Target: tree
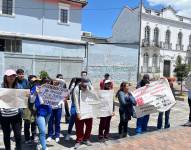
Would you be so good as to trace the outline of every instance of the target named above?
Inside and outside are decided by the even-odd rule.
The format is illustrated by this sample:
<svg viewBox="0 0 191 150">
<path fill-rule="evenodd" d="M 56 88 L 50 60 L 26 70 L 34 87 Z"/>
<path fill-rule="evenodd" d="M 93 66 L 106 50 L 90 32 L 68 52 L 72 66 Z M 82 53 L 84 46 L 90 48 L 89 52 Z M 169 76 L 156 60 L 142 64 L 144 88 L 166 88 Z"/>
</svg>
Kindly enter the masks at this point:
<svg viewBox="0 0 191 150">
<path fill-rule="evenodd" d="M 46 78 L 50 77 L 49 76 L 47 72 L 45 71 L 41 71 L 39 74 L 41 79 Z"/>
<path fill-rule="evenodd" d="M 174 70 L 174 72 L 177 78 L 177 80 L 181 82 L 181 95 L 182 93 L 182 83 L 184 79 L 188 76 L 189 70 L 189 66 L 186 64 L 178 64 Z"/>
</svg>

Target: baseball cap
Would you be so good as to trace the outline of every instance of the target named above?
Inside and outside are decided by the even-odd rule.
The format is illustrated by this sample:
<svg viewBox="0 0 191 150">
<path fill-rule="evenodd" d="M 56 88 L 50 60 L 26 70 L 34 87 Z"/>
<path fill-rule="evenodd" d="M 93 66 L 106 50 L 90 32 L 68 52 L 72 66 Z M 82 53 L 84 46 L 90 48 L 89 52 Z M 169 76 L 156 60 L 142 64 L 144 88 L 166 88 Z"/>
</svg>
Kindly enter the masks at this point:
<svg viewBox="0 0 191 150">
<path fill-rule="evenodd" d="M 9 69 L 5 71 L 5 75 L 7 76 L 16 75 L 16 73 L 13 69 Z"/>
<path fill-rule="evenodd" d="M 111 80 L 105 80 L 104 84 L 111 83 Z"/>
</svg>

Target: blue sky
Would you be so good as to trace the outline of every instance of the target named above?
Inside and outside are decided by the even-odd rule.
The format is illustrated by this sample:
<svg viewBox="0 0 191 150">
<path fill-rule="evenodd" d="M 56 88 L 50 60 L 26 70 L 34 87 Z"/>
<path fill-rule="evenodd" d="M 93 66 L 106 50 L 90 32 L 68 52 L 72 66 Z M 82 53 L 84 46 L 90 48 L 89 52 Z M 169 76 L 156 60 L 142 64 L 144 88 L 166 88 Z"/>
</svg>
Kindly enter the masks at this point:
<svg viewBox="0 0 191 150">
<path fill-rule="evenodd" d="M 111 36 L 112 28 L 112 26 L 119 14 L 123 7 L 127 5 L 132 8 L 137 7 L 140 2 L 140 0 L 88 0 L 88 5 L 84 8 L 82 16 L 82 30 L 85 31 L 92 32 L 93 35 L 101 37 L 107 37 Z M 151 7 L 157 9 L 159 9 L 166 5 L 172 5 L 176 10 L 180 10 L 184 15 L 189 14 L 191 13 L 190 2 L 190 0 L 144 0 L 144 5 L 147 7 Z"/>
</svg>

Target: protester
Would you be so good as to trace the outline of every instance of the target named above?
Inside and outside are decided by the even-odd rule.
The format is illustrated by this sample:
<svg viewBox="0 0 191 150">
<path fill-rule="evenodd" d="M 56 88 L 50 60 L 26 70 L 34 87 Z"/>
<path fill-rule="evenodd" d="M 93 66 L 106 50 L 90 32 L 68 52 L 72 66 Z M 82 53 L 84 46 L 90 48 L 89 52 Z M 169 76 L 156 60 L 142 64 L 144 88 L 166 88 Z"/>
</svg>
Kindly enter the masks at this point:
<svg viewBox="0 0 191 150">
<path fill-rule="evenodd" d="M 14 136 L 16 144 L 16 150 L 20 150 L 22 149 L 21 142 L 21 120 L 22 120 L 21 116 L 21 112 L 16 108 L 11 108 L 7 109 L 3 108 L 0 108 L 0 121 L 3 132 L 3 139 L 5 147 L 5 150 L 11 150 L 10 136 L 11 132 L 11 127 L 14 133 Z M 16 78 L 16 73 L 14 70 L 10 69 L 5 71 L 4 80 L 2 84 L 2 88 L 10 88 L 17 89 L 18 87 L 17 81 Z M 14 102 L 14 99 L 13 100 Z"/>
<path fill-rule="evenodd" d="M 104 88 L 104 84 L 105 80 L 109 80 L 110 78 L 110 76 L 107 72 L 104 76 L 104 79 L 100 81 L 100 89 L 103 90 Z M 113 82 L 111 82 L 111 89 L 113 89 Z"/>
<path fill-rule="evenodd" d="M 77 85 L 81 82 L 81 78 L 72 78 L 72 79 L 69 85 L 70 94 L 70 98 L 72 103 L 71 102 L 70 117 L 68 128 L 68 129 L 67 133 L 65 137 L 65 140 L 70 140 L 71 132 L 72 134 L 72 129 L 76 119 L 77 114 L 76 113 L 76 108 L 74 102 L 74 90 L 73 90 L 76 86 Z"/>
<path fill-rule="evenodd" d="M 120 122 L 118 127 L 118 131 L 120 136 L 120 138 L 125 137 L 127 136 L 128 130 L 128 121 L 131 120 L 131 116 L 133 116 L 133 107 L 134 105 L 135 107 L 136 103 L 135 99 L 129 91 L 128 84 L 126 82 L 122 82 L 120 85 L 120 88 L 117 93 L 116 96 L 118 98 L 119 102 L 119 108 Z"/>
<path fill-rule="evenodd" d="M 104 142 L 109 139 L 110 124 L 112 116 L 113 115 L 114 115 L 114 104 L 113 106 L 113 114 L 111 116 L 104 117 L 100 117 L 100 121 L 99 128 L 98 138 L 100 142 Z M 111 80 L 105 80 L 104 83 L 104 90 L 112 90 L 112 84 Z"/>
<path fill-rule="evenodd" d="M 81 105 L 80 107 L 80 102 L 84 96 L 86 91 L 89 90 L 90 90 L 88 84 L 89 86 L 89 80 L 84 78 L 82 78 L 81 81 L 81 83 L 74 88 L 74 100 L 77 116 L 75 121 L 76 129 L 76 137 L 77 135 L 76 143 L 74 148 L 76 149 L 80 147 L 81 144 L 86 144 L 84 145 L 90 146 L 92 145 L 89 140 L 91 133 L 92 128 L 93 118 L 81 119 L 81 109 L 83 109 Z M 84 125 L 86 125 L 85 134 L 84 131 Z"/>
<path fill-rule="evenodd" d="M 137 134 L 141 134 L 143 132 L 147 131 L 147 128 L 150 115 L 146 115 L 137 119 L 136 128 L 136 130 L 135 130 Z M 143 87 L 144 86 L 150 83 L 149 79 L 149 75 L 147 74 L 146 73 L 143 77 L 143 79 L 138 83 L 137 88 Z"/>
<path fill-rule="evenodd" d="M 81 74 L 81 78 L 87 79 L 89 81 L 88 84 L 89 82 L 88 86 L 92 91 L 93 89 L 92 82 L 91 81 L 88 77 L 88 75 L 87 71 L 82 71 Z"/>
<path fill-rule="evenodd" d="M 60 140 L 60 124 L 62 113 L 62 109 L 63 105 L 62 107 L 63 104 L 61 104 L 65 102 L 61 101 L 58 105 L 53 107 L 52 105 L 52 110 L 50 118 L 48 124 L 48 135 L 47 142 L 49 142 L 53 139 L 51 138 L 55 137 L 55 141 L 58 143 Z M 64 87 L 62 86 L 66 83 L 64 81 L 59 79 L 60 80 L 51 81 L 53 82 L 52 84 L 56 86 L 59 86 L 60 83 L 60 87 L 61 85 L 63 89 Z M 56 134 L 53 136 L 54 132 Z"/>
<path fill-rule="evenodd" d="M 170 114 L 170 109 L 166 111 L 165 112 L 165 126 L 164 127 L 165 129 L 170 128 L 169 116 Z M 157 124 L 157 128 L 160 129 L 162 128 L 163 120 L 163 112 L 160 112 L 158 118 Z M 168 78 L 168 80 L 171 90 L 173 94 L 173 96 L 175 96 L 173 84 L 173 79 L 172 78 Z"/>
<path fill-rule="evenodd" d="M 47 124 L 51 114 L 51 107 L 48 105 L 43 104 L 43 101 L 39 94 L 39 91 L 40 85 L 51 82 L 49 80 L 49 79 L 44 77 L 41 82 L 39 86 L 39 84 L 34 85 L 34 86 L 31 90 L 31 103 L 33 102 L 35 105 L 36 112 L 37 116 L 36 121 L 39 131 L 39 136 L 40 142 L 42 149 L 43 150 L 47 150 L 46 141 L 46 124 Z"/>
<path fill-rule="evenodd" d="M 24 70 L 23 69 L 19 69 L 16 71 L 17 75 L 18 83 L 18 87 L 21 89 L 30 89 L 29 83 L 27 79 L 24 78 Z"/>
<path fill-rule="evenodd" d="M 65 123 L 69 123 L 70 116 L 68 103 L 66 100 L 64 105 L 65 109 Z M 63 79 L 63 75 L 61 74 L 57 74 L 56 78 L 61 80 L 63 84 L 63 88 L 67 88 L 65 80 Z"/>
<path fill-rule="evenodd" d="M 23 111 L 24 127 L 24 132 L 25 142 L 26 144 L 30 144 L 31 142 L 35 143 L 37 142 L 36 125 L 36 112 L 33 108 L 34 105 L 31 106 L 30 99 L 30 97 L 28 103 L 28 108 L 25 108 Z M 37 82 L 36 77 L 37 76 L 32 75 L 28 77 L 28 82 L 29 80 L 28 86 L 29 84 L 30 90 L 33 86 L 33 84 L 35 84 Z M 30 131 L 30 127 L 31 129 L 31 134 Z"/>
</svg>

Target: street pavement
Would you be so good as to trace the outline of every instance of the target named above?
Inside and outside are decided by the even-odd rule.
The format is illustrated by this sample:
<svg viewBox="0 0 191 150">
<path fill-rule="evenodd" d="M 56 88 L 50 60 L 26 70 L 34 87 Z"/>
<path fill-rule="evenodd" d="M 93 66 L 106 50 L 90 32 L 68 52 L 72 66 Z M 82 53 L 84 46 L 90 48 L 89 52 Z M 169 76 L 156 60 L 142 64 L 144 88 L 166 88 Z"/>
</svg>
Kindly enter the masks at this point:
<svg viewBox="0 0 191 150">
<path fill-rule="evenodd" d="M 132 118 L 132 119 L 129 123 L 129 137 L 121 139 L 119 139 L 118 132 L 119 115 L 118 110 L 118 106 L 116 106 L 115 115 L 112 119 L 111 124 L 111 131 L 110 129 L 111 136 L 111 140 L 101 144 L 98 142 L 97 137 L 99 123 L 99 119 L 94 119 L 91 139 L 90 139 L 93 145 L 89 147 L 84 146 L 86 145 L 81 145 L 80 150 L 88 150 L 101 149 L 106 150 L 104 149 L 110 150 L 119 149 L 142 150 L 191 150 L 191 141 L 190 143 L 191 135 L 191 127 L 185 127 L 182 125 L 188 121 L 189 108 L 186 100 L 184 101 L 177 101 L 176 105 L 171 109 L 170 118 L 171 128 L 167 129 L 157 130 L 156 126 L 158 114 L 153 114 L 150 116 L 148 132 L 140 135 L 135 135 L 136 119 Z M 64 136 L 67 132 L 67 126 L 69 125 L 64 123 L 64 118 L 62 118 L 61 129 L 61 134 L 60 143 L 56 143 L 53 139 L 48 145 L 49 150 L 74 149 L 75 139 L 75 131 L 74 131 L 70 141 L 64 141 Z M 23 150 L 35 150 L 34 145 L 28 145 L 24 144 L 24 136 L 23 139 Z M 2 131 L 0 131 L 0 150 L 3 150 L 4 145 L 3 144 L 3 140 Z M 12 142 L 12 148 L 14 148 L 14 142 Z M 24 134 L 22 131 L 22 135 Z"/>
</svg>

